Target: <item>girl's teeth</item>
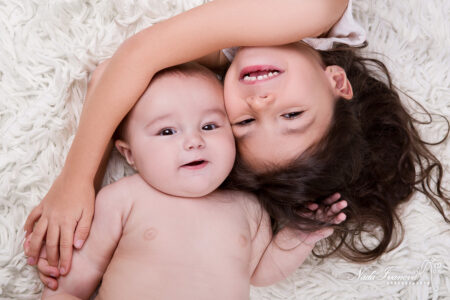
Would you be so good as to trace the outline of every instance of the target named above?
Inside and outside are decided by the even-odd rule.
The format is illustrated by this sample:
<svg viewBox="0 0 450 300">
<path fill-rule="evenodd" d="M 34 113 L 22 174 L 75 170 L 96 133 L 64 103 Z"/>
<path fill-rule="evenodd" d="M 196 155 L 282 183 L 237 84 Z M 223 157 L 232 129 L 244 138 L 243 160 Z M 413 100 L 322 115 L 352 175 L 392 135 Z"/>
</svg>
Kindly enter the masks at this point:
<svg viewBox="0 0 450 300">
<path fill-rule="evenodd" d="M 279 74 L 279 72 L 277 71 L 273 72 L 269 72 L 268 74 L 256 76 L 250 76 L 248 75 L 244 76 L 244 81 L 251 81 L 262 80 L 270 78 L 275 76 Z"/>
</svg>

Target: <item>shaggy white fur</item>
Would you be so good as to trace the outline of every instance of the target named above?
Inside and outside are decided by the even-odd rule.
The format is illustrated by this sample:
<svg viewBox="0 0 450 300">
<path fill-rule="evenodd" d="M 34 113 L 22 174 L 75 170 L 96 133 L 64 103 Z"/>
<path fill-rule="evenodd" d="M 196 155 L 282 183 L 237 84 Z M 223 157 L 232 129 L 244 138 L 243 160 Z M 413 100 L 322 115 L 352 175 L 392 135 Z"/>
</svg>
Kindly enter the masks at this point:
<svg viewBox="0 0 450 300">
<path fill-rule="evenodd" d="M 28 213 L 43 198 L 62 166 L 77 127 L 89 76 L 99 61 L 111 56 L 123 40 L 144 27 L 206 2 L 201 0 L 71 0 L 52 1 L 48 0 L 0 1 L 0 201 L 0 299 L 37 299 L 42 288 L 34 268 L 26 265 L 22 249 L 22 227 Z M 404 224 L 406 235 L 401 245 L 375 262 L 363 265 L 332 258 L 320 261 L 312 257 L 293 275 L 279 284 L 265 288 L 252 288 L 250 299 L 450 299 L 450 229 L 426 198 L 417 193 L 409 203 L 401 207 L 401 219 Z M 354 0 L 354 15 L 368 32 L 369 45 L 367 52 L 387 63 L 397 86 L 424 105 L 431 112 L 440 113 L 450 118 L 450 21 L 450 1 L 444 0 L 383 0 Z M 446 123 L 437 116 L 432 125 L 419 127 L 423 135 L 428 141 L 436 141 L 445 133 Z M 116 153 L 111 160 L 105 180 L 105 184 L 117 179 L 130 172 Z M 449 184 L 450 141 L 432 148 L 447 168 L 446 183 Z M 411 100 L 403 96 L 404 103 L 412 104 Z"/>
</svg>

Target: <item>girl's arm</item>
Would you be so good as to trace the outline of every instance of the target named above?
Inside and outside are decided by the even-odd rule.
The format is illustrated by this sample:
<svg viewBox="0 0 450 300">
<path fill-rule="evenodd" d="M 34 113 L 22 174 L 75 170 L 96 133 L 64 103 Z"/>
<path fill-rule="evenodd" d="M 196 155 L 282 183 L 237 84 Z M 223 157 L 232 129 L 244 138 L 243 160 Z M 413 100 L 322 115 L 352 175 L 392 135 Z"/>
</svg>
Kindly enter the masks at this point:
<svg viewBox="0 0 450 300">
<path fill-rule="evenodd" d="M 61 262 L 66 271 L 70 266 L 72 241 L 85 239 L 90 226 L 89 222 L 82 222 L 82 230 L 72 233 L 83 215 L 87 215 L 90 222 L 94 197 L 92 183 L 108 143 L 116 127 L 142 94 L 154 74 L 163 68 L 193 60 L 226 47 L 251 45 L 256 46 L 285 44 L 327 32 L 337 21 L 345 10 L 348 0 L 215 0 L 148 28 L 125 41 L 116 51 L 99 82 L 84 105 L 78 130 L 71 147 L 61 174 L 35 212 L 28 218 L 26 229 L 30 232 L 35 220 L 39 218 L 34 230 L 28 253 L 31 265 L 35 263 L 44 237 L 47 232 L 47 245 L 54 247 L 59 244 L 61 249 Z M 54 264 L 57 252 L 50 248 L 49 259 Z M 60 233 L 64 246 L 59 243 Z"/>
</svg>

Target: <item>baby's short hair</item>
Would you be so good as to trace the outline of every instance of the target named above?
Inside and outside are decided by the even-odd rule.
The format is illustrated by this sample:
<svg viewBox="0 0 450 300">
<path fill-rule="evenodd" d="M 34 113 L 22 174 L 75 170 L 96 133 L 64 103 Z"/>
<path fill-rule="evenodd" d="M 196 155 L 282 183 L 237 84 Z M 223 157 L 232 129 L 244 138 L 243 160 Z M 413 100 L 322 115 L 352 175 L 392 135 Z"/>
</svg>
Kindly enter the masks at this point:
<svg viewBox="0 0 450 300">
<path fill-rule="evenodd" d="M 181 64 L 166 68 L 156 73 L 152 78 L 152 79 L 142 95 L 147 91 L 151 84 L 153 82 L 160 78 L 167 76 L 198 76 L 202 77 L 206 79 L 211 79 L 221 85 L 223 85 L 222 81 L 219 79 L 218 75 L 206 67 L 199 64 L 195 62 L 190 62 Z M 116 129 L 113 135 L 113 140 L 125 139 L 126 126 L 127 120 L 130 114 L 131 110 L 123 119 Z M 140 97 L 136 103 L 141 99 Z"/>
</svg>

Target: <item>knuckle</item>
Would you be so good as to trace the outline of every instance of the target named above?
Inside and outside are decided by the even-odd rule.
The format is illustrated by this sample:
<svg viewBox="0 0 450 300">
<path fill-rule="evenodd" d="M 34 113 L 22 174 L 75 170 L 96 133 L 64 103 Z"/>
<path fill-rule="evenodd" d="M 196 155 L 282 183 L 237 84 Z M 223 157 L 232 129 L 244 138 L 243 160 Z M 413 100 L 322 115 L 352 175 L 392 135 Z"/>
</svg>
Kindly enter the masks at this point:
<svg viewBox="0 0 450 300">
<path fill-rule="evenodd" d="M 71 250 L 73 246 L 72 243 L 72 241 L 67 240 L 63 240 L 61 241 L 59 246 L 61 250 Z"/>
<path fill-rule="evenodd" d="M 28 256 L 31 257 L 37 257 L 37 256 L 39 252 L 39 247 L 30 247 L 28 252 Z"/>
<path fill-rule="evenodd" d="M 42 240 L 47 230 L 47 227 L 39 226 L 35 226 L 35 228 L 33 232 L 33 236 L 32 236 L 31 240 L 35 242 L 39 240 L 40 241 Z"/>
<path fill-rule="evenodd" d="M 60 219 L 58 223 L 63 227 L 69 227 L 74 223 L 68 218 L 62 218 L 64 219 Z"/>
<path fill-rule="evenodd" d="M 56 241 L 52 240 L 54 241 L 47 241 L 45 247 L 46 245 L 47 251 L 49 250 L 53 250 L 58 248 L 58 244 L 57 241 Z"/>
<path fill-rule="evenodd" d="M 87 236 L 90 230 L 90 227 L 88 226 L 78 226 L 76 232 L 77 230 L 77 235 L 80 236 Z"/>
</svg>

